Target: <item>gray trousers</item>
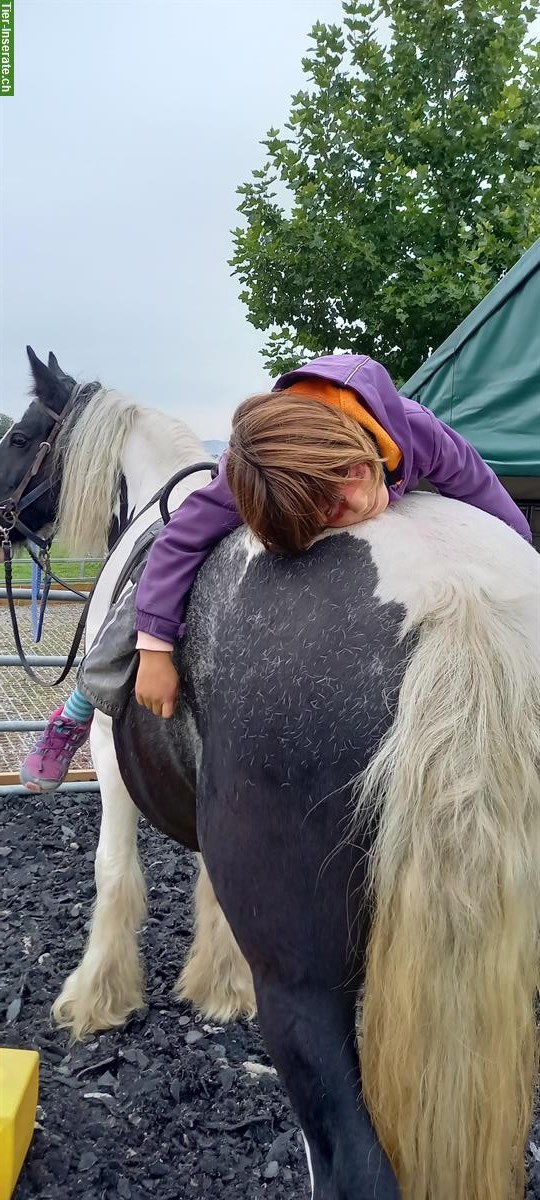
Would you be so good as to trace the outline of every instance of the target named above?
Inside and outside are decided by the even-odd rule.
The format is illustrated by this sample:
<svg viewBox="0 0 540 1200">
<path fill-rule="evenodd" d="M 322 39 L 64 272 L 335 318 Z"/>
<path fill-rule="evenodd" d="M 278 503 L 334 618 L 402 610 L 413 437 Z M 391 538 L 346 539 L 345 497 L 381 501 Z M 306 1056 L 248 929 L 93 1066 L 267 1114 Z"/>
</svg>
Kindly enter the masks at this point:
<svg viewBox="0 0 540 1200">
<path fill-rule="evenodd" d="M 140 535 L 119 577 L 117 588 L 124 593 L 112 605 L 99 631 L 95 641 L 81 663 L 77 674 L 77 687 L 93 706 L 111 717 L 118 717 L 122 715 L 134 687 L 139 658 L 136 648 L 137 635 L 136 624 L 136 596 L 138 584 L 144 569 L 150 548 L 157 534 L 162 527 L 162 521 L 158 520 Z M 124 592 L 125 581 L 131 582 Z"/>
<path fill-rule="evenodd" d="M 136 599 L 137 583 L 132 583 L 121 598 L 111 608 L 92 646 L 81 663 L 77 674 L 77 686 L 84 696 L 99 710 L 112 717 L 121 716 L 133 689 L 138 663 L 136 620 Z"/>
</svg>

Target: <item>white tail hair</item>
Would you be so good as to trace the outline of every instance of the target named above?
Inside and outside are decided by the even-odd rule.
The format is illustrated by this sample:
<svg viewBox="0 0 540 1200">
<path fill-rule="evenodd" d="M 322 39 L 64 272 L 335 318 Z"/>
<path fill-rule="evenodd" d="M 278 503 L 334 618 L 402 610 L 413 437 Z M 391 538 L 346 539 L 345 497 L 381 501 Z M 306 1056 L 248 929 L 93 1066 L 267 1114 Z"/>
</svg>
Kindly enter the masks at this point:
<svg viewBox="0 0 540 1200">
<path fill-rule="evenodd" d="M 490 570 L 458 569 L 424 597 L 424 612 L 410 615 L 409 624 L 417 627 L 417 641 L 404 674 L 395 721 L 358 786 L 355 818 L 360 824 L 374 814 L 378 826 L 370 871 L 374 909 L 359 1035 L 364 1095 L 379 1136 L 395 1168 L 404 1200 L 509 1200 L 524 1195 L 523 1154 L 530 1121 L 537 1060 L 535 1009 L 540 949 L 540 667 L 531 590 L 536 556 L 497 523 L 503 546 L 510 535 L 518 579 L 526 580 L 526 597 L 505 581 L 505 569 L 512 570 L 511 554 L 491 571 L 502 587 L 485 586 Z"/>
</svg>

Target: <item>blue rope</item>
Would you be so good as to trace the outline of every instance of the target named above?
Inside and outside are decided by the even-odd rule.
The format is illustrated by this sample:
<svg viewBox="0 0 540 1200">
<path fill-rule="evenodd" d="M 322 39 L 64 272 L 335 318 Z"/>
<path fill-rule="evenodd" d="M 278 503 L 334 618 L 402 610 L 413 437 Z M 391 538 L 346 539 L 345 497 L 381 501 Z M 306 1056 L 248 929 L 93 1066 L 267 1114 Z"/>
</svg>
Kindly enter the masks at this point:
<svg viewBox="0 0 540 1200">
<path fill-rule="evenodd" d="M 32 629 L 34 642 L 37 643 L 41 640 L 42 626 L 43 621 L 39 605 L 41 585 L 42 571 L 38 564 L 32 561 L 31 584 L 31 609 Z"/>
</svg>

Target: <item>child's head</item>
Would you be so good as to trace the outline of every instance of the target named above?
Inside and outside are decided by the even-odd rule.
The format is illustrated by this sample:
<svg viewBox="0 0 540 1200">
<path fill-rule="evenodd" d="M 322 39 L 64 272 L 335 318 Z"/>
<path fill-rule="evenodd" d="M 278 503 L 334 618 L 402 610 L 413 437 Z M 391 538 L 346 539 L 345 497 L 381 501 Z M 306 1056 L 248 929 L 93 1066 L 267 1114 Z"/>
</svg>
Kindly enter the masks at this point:
<svg viewBox="0 0 540 1200">
<path fill-rule="evenodd" d="M 279 391 L 250 398 L 241 404 L 234 415 L 227 466 L 227 477 L 240 515 L 268 549 L 293 552 L 306 549 L 317 535 L 329 527 L 345 527 L 381 512 L 388 502 L 388 493 L 384 483 L 382 461 L 373 437 L 353 418 L 313 397 Z"/>
</svg>

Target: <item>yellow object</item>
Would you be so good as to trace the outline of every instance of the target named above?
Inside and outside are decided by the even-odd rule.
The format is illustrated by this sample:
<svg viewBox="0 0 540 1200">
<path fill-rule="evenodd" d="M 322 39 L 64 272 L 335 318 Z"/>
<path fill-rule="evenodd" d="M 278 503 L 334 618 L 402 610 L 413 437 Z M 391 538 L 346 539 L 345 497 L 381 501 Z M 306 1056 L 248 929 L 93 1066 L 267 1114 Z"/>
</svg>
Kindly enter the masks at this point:
<svg viewBox="0 0 540 1200">
<path fill-rule="evenodd" d="M 36 1051 L 0 1048 L 0 1200 L 10 1200 L 33 1135 L 38 1092 L 39 1070 L 39 1056 Z"/>
</svg>

